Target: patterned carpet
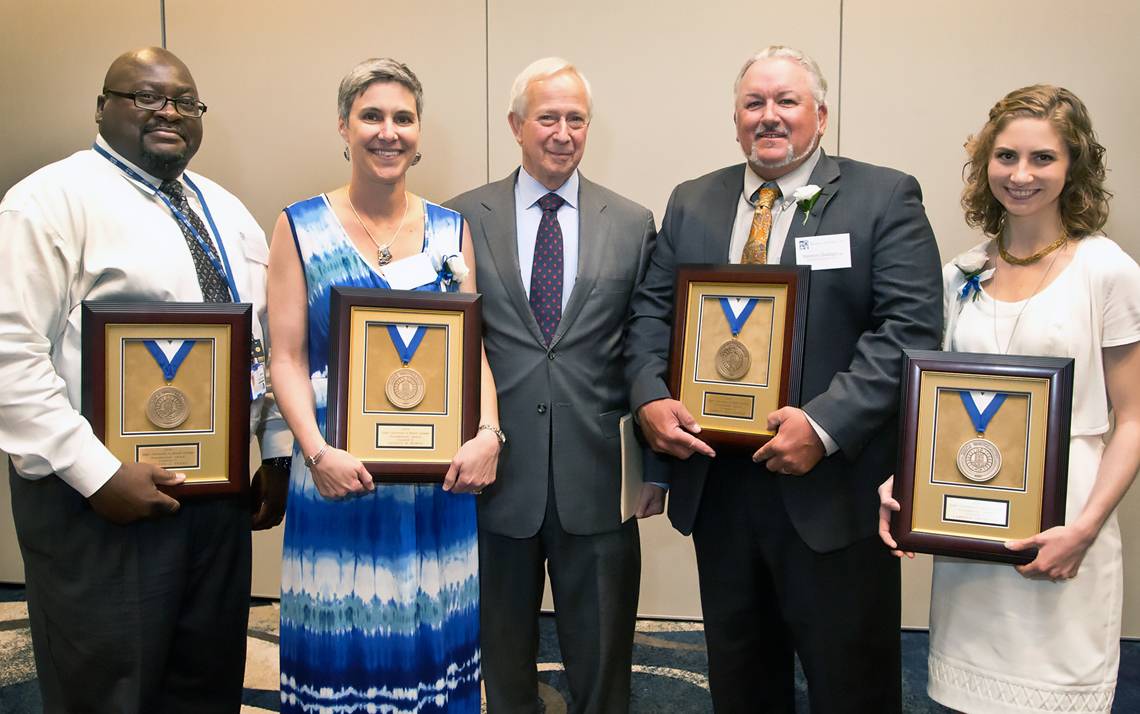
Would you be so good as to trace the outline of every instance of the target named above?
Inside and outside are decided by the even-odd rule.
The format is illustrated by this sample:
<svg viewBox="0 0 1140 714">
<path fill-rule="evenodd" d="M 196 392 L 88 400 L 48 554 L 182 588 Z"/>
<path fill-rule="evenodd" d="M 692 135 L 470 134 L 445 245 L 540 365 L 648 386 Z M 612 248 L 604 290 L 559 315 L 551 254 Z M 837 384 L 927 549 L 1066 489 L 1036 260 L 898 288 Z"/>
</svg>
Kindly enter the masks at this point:
<svg viewBox="0 0 1140 714">
<path fill-rule="evenodd" d="M 634 651 L 632 713 L 706 714 L 711 711 L 707 679 L 707 664 L 701 623 L 643 620 L 638 622 Z M 0 714 L 30 714 L 41 710 L 22 588 L 0 585 L 0 690 Z M 257 600 L 251 609 L 243 713 L 278 712 L 278 603 Z M 904 711 L 910 714 L 944 713 L 949 711 L 932 702 L 925 694 L 927 637 L 925 632 L 904 632 L 902 637 Z M 566 714 L 568 689 L 561 663 L 553 617 L 542 617 L 539 654 L 540 692 L 548 714 Z M 1120 680 L 1114 713 L 1140 712 L 1140 642 L 1123 642 Z M 806 689 L 802 676 L 797 672 L 797 712 L 808 712 Z"/>
</svg>

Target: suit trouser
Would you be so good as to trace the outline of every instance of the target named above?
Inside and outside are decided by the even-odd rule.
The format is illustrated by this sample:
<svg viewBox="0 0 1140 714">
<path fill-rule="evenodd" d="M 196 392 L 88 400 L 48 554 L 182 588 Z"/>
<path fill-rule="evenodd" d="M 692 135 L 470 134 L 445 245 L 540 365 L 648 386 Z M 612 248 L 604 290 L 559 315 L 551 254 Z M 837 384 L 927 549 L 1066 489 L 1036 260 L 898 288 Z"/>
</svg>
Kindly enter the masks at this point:
<svg viewBox="0 0 1140 714">
<path fill-rule="evenodd" d="M 54 475 L 31 482 L 11 472 L 10 477 L 15 524 L 25 566 L 29 618 L 40 690 L 46 712 L 201 713 L 239 712 L 242 695 L 251 570 L 250 514 L 244 498 L 185 501 L 178 515 L 117 526 L 97 515 L 76 491 Z"/>
<path fill-rule="evenodd" d="M 572 535 L 562 529 L 551 484 L 544 522 L 535 536 L 518 539 L 479 530 L 482 665 L 489 714 L 530 714 L 538 709 L 536 660 L 539 640 L 538 618 L 543 592 L 543 565 L 545 560 L 550 576 L 559 642 L 571 695 L 570 713 L 620 714 L 629 710 L 633 638 L 639 590 L 641 557 L 636 518 L 624 523 L 618 530 L 592 535 Z"/>
<path fill-rule="evenodd" d="M 801 540 L 785 510 L 778 477 L 741 458 L 715 466 L 708 475 L 693 532 L 709 658 L 710 687 L 715 711 L 721 714 L 740 712 L 794 712 L 794 653 L 799 656 L 807 681 L 811 712 L 891 713 L 901 711 L 900 608 L 899 564 L 875 536 L 829 553 L 816 553 Z"/>
</svg>

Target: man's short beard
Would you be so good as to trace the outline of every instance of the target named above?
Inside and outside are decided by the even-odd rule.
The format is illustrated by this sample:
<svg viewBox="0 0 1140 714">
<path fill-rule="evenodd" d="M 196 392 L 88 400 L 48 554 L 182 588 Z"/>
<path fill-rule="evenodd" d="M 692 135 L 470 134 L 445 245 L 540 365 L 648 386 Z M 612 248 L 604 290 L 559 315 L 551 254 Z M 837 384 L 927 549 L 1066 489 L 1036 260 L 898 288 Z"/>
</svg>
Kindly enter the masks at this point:
<svg viewBox="0 0 1140 714">
<path fill-rule="evenodd" d="M 188 152 L 184 151 L 171 154 L 160 154 L 149 151 L 140 141 L 140 167 L 153 176 L 164 178 L 172 178 L 182 174 L 189 160 Z"/>
<path fill-rule="evenodd" d="M 749 157 L 749 164 L 755 167 L 767 169 L 776 169 L 785 167 L 801 161 L 812 154 L 819 145 L 821 139 L 820 128 L 821 123 L 817 113 L 817 119 L 814 139 L 803 152 L 797 155 L 794 151 L 794 147 L 790 143 L 786 156 L 780 159 L 769 161 L 763 160 L 759 157 L 759 153 L 754 139 Z"/>
</svg>

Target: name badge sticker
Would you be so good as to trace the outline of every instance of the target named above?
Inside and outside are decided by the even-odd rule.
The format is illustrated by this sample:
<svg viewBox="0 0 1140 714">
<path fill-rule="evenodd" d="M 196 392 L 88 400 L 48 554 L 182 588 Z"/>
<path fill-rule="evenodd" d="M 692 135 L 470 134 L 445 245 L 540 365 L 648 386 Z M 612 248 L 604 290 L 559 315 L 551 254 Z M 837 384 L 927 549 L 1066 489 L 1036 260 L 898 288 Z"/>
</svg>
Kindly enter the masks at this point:
<svg viewBox="0 0 1140 714">
<path fill-rule="evenodd" d="M 263 397 L 267 392 L 266 368 L 264 362 L 256 362 L 251 365 L 250 383 L 251 381 L 251 401 Z"/>
<path fill-rule="evenodd" d="M 798 237 L 795 240 L 796 265 L 809 265 L 812 271 L 851 268 L 850 233 Z"/>
<path fill-rule="evenodd" d="M 422 252 L 391 263 L 383 267 L 382 274 L 385 279 L 393 289 L 406 290 L 413 289 L 438 280 L 438 275 L 433 265 L 429 254 Z"/>
</svg>

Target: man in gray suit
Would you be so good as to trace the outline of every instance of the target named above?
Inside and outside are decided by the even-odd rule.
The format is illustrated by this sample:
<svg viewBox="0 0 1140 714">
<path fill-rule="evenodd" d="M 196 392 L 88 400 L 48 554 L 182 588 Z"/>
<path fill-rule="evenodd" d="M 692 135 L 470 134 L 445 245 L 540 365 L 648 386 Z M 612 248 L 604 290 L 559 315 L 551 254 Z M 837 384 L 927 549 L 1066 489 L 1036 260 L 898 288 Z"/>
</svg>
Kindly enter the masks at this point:
<svg viewBox="0 0 1140 714">
<path fill-rule="evenodd" d="M 656 236 L 651 212 L 581 176 L 576 169 L 583 155 L 592 109 L 589 84 L 565 59 L 549 58 L 530 64 L 514 82 L 508 122 L 522 150 L 522 166 L 507 177 L 455 198 L 447 205 L 462 212 L 471 226 L 484 311 L 484 345 L 498 390 L 501 423 L 509 441 L 500 459 L 498 480 L 479 497 L 481 612 L 483 670 L 490 713 L 536 711 L 538 620 L 545 562 L 549 570 L 560 641 L 574 712 L 621 713 L 629 708 L 632 644 L 640 576 L 640 550 L 636 520 L 621 520 L 619 418 L 629 411 L 622 352 L 631 294 L 642 278 Z M 638 516 L 661 512 L 663 491 L 644 485 Z"/>
<path fill-rule="evenodd" d="M 775 46 L 750 57 L 737 78 L 734 118 L 745 162 L 679 185 L 671 196 L 648 274 L 635 296 L 627 348 L 631 403 L 653 448 L 665 454 L 671 480 L 669 517 L 677 529 L 694 537 L 709 659 L 710 687 L 716 712 L 794 712 L 793 653 L 800 655 L 814 712 L 896 712 L 900 710 L 899 564 L 876 540 L 877 486 L 892 472 L 896 453 L 897 405 L 903 347 L 936 349 L 941 329 L 941 288 L 938 250 L 913 176 L 824 153 L 818 144 L 827 126 L 826 84 L 816 63 L 798 50 Z M 673 308 L 675 269 L 681 263 L 741 263 L 811 264 L 802 382 L 802 408 L 784 407 L 766 416 L 776 436 L 753 454 L 716 453 L 699 439 L 692 415 L 669 394 L 664 381 Z"/>
</svg>

